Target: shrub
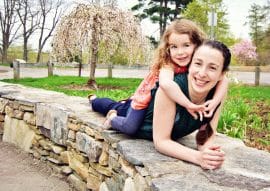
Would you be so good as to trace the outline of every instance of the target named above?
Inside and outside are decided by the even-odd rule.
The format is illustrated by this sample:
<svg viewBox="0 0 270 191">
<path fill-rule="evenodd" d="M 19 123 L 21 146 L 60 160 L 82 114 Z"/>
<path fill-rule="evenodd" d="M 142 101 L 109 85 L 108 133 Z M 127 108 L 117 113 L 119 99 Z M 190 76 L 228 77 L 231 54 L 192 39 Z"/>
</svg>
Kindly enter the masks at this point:
<svg viewBox="0 0 270 191">
<path fill-rule="evenodd" d="M 246 40 L 242 40 L 241 42 L 235 44 L 232 48 L 232 52 L 233 54 L 239 62 L 240 64 L 249 65 L 254 65 L 254 64 L 257 59 L 256 47 L 253 45 L 251 41 Z"/>
</svg>

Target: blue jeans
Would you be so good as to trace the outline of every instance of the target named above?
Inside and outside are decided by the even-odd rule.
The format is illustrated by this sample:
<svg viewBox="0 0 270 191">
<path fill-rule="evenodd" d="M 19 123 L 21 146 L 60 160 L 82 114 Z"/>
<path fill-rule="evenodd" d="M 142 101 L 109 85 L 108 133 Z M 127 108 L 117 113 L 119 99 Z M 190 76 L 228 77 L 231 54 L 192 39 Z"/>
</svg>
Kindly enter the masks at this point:
<svg viewBox="0 0 270 191">
<path fill-rule="evenodd" d="M 118 116 L 126 116 L 132 100 L 130 99 L 129 99 L 123 103 L 124 102 L 117 102 L 111 99 L 107 98 L 97 98 L 92 101 L 92 107 L 93 111 L 99 112 L 105 116 L 106 116 L 109 111 L 112 110 L 116 110 Z"/>
<path fill-rule="evenodd" d="M 121 102 L 117 102 L 108 98 L 97 98 L 92 101 L 92 108 L 93 110 L 102 114 L 103 114 L 105 117 L 108 112 L 108 111 L 113 109 L 117 111 L 117 117 L 113 118 L 111 122 L 111 124 L 112 128 L 121 132 L 128 135 L 134 135 L 140 127 L 144 119 L 145 113 L 146 113 L 146 109 L 140 110 L 136 110 L 131 107 L 131 100 L 130 99 L 123 103 Z"/>
</svg>

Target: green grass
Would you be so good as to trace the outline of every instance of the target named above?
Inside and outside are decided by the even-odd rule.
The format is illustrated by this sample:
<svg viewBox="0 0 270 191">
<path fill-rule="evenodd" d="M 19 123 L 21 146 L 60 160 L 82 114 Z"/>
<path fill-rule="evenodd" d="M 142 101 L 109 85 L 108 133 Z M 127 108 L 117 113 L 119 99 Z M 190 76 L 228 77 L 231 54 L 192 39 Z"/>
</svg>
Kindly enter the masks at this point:
<svg viewBox="0 0 270 191">
<path fill-rule="evenodd" d="M 270 86 L 261 86 L 255 87 L 257 86 L 238 85 L 231 85 L 229 89 L 229 96 L 231 97 L 235 97 L 235 98 L 239 97 L 243 99 L 247 99 L 256 101 L 261 100 L 266 101 L 269 105 L 270 103 Z"/>
<path fill-rule="evenodd" d="M 90 94 L 95 94 L 99 97 L 108 97 L 113 99 L 118 100 L 124 99 L 132 95 L 142 79 L 136 78 L 96 78 L 97 83 L 101 88 L 96 91 L 87 89 L 86 84 L 88 80 L 88 77 L 65 76 L 50 76 L 52 77 L 40 78 L 24 78 L 19 80 L 9 79 L 5 79 L 1 81 L 12 83 L 16 83 L 31 87 L 40 88 L 53 91 L 62 92 L 68 95 L 75 96 L 86 97 Z M 79 87 L 83 87 L 80 89 L 73 89 L 74 86 Z"/>
<path fill-rule="evenodd" d="M 264 130 L 269 135 L 270 133 L 270 115 L 264 116 L 260 116 L 261 105 L 257 103 L 267 105 L 266 109 L 268 109 L 270 104 L 270 86 L 261 86 L 257 87 L 241 85 L 230 85 L 227 99 L 224 105 L 218 126 L 218 131 L 237 138 L 244 139 L 249 128 L 257 131 Z M 16 83 L 28 86 L 61 92 L 62 92 L 68 95 L 85 97 L 89 94 L 95 94 L 99 97 L 108 97 L 117 100 L 125 99 L 134 93 L 135 90 L 138 86 L 142 79 L 136 78 L 97 78 L 96 81 L 100 88 L 100 89 L 96 91 L 87 89 L 86 85 L 88 77 L 56 76 L 51 77 L 41 78 L 25 78 L 17 81 L 12 79 L 6 79 L 1 81 L 12 83 Z M 264 138 L 259 137 L 255 139 L 262 144 L 270 145 L 270 136 Z M 82 90 L 74 89 L 74 87 L 86 87 Z"/>
</svg>

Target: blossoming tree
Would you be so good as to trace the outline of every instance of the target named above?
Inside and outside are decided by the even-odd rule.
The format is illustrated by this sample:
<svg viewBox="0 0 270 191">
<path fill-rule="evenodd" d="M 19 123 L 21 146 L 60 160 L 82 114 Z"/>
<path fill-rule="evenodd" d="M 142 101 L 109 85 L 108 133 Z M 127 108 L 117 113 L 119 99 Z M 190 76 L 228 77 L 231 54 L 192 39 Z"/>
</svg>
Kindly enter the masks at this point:
<svg viewBox="0 0 270 191">
<path fill-rule="evenodd" d="M 256 47 L 253 45 L 251 41 L 247 40 L 243 40 L 240 42 L 235 44 L 232 48 L 232 52 L 235 56 L 238 61 L 242 64 L 248 65 L 257 59 Z"/>
<path fill-rule="evenodd" d="M 77 55 L 80 55 L 82 51 L 89 52 L 89 57 L 88 62 L 90 65 L 90 78 L 88 81 L 88 85 L 96 87 L 95 76 L 95 69 L 98 62 L 98 53 L 102 50 L 102 62 L 109 62 L 110 58 L 117 52 L 128 56 L 129 65 L 140 62 L 142 56 L 148 57 L 150 53 L 150 44 L 142 34 L 139 22 L 132 14 L 131 12 L 126 12 L 114 7 L 104 7 L 91 4 L 92 5 L 79 4 L 70 14 L 64 17 L 58 27 L 53 40 L 53 49 L 52 53 L 54 58 L 58 60 L 67 61 L 71 58 L 73 58 Z"/>
<path fill-rule="evenodd" d="M 256 47 L 253 45 L 251 41 L 246 40 L 242 40 L 242 41 L 236 44 L 232 47 L 232 52 L 236 57 L 240 64 L 251 65 L 257 64 L 256 65 L 255 70 L 255 83 L 254 83 L 256 86 L 259 85 L 260 77 L 260 73 L 259 62 L 253 62 L 258 60 L 257 59 L 258 56 L 256 52 Z"/>
</svg>

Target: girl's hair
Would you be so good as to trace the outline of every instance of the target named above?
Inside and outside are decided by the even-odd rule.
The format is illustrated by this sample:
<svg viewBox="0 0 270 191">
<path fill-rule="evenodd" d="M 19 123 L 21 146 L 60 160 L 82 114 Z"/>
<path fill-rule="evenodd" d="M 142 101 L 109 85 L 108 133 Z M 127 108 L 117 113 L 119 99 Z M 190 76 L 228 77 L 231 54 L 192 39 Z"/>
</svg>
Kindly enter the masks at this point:
<svg viewBox="0 0 270 191">
<path fill-rule="evenodd" d="M 231 55 L 230 51 L 226 45 L 225 45 L 221 42 L 213 40 L 205 40 L 201 46 L 208 46 L 214 49 L 219 50 L 222 54 L 224 59 L 223 64 L 222 72 L 223 70 L 223 72 L 228 70 L 231 59 Z M 213 133 L 213 130 L 210 123 L 214 115 L 220 104 L 216 107 L 216 108 L 211 117 L 209 118 L 204 118 L 201 126 L 199 129 L 199 130 L 196 135 L 196 141 L 198 145 L 203 145 Z"/>
<path fill-rule="evenodd" d="M 184 19 L 177 19 L 172 22 L 165 31 L 161 39 L 161 41 L 156 51 L 155 59 L 153 64 L 152 69 L 154 72 L 158 72 L 161 67 L 168 64 L 172 64 L 172 62 L 168 51 L 169 43 L 169 38 L 172 33 L 181 34 L 186 34 L 189 36 L 190 40 L 195 46 L 196 47 L 200 45 L 203 41 L 204 40 L 206 35 L 205 34 L 195 23 L 190 20 Z"/>
</svg>

